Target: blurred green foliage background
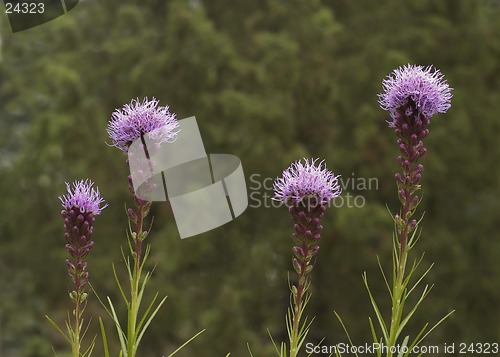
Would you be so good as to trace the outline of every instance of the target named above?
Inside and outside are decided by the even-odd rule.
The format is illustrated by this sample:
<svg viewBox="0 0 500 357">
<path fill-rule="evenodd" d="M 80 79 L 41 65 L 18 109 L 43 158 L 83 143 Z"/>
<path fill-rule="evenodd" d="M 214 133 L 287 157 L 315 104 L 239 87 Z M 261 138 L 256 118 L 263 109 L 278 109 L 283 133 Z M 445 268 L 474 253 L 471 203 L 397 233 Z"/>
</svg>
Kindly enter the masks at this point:
<svg viewBox="0 0 500 357">
<path fill-rule="evenodd" d="M 96 222 L 94 238 L 96 244 L 88 259 L 91 283 L 102 296 L 109 295 L 119 301 L 110 264 L 124 272 L 119 246 L 126 247 L 124 203 L 133 204 L 127 188 L 125 157 L 119 150 L 107 146 L 106 126 L 112 111 L 136 97 L 155 96 L 181 119 L 196 115 L 207 151 L 234 154 L 241 158 L 247 181 L 250 207 L 237 219 L 217 229 L 186 240 L 180 240 L 169 203 L 153 203 L 154 226 L 148 241 L 153 245 L 150 267 L 157 264 L 149 293 L 158 291 L 169 296 L 143 343 L 140 356 L 165 356 L 201 329 L 208 329 L 178 356 L 247 356 L 247 342 L 256 356 L 272 356 L 267 327 L 278 341 L 286 338 L 284 319 L 289 299 L 287 275 L 291 268 L 292 224 L 286 208 L 272 208 L 270 181 L 292 162 L 302 157 L 322 157 L 334 172 L 343 176 L 345 202 L 327 211 L 319 256 L 313 275 L 312 298 L 306 314 L 316 317 L 307 341 L 329 344 L 347 341 L 332 311 L 339 311 L 357 344 L 371 341 L 367 316 L 374 316 L 360 276 L 366 270 L 375 295 L 388 317 L 390 302 L 377 265 L 377 254 L 389 270 L 392 226 L 387 207 L 395 214 L 399 208 L 393 174 L 397 169 L 395 135 L 387 126 L 388 115 L 376 103 L 382 79 L 396 67 L 412 63 L 439 67 L 454 90 L 451 110 L 432 119 L 424 161 L 423 198 L 419 211 L 425 214 L 422 236 L 414 256 L 425 251 L 424 264 L 437 263 L 425 281 L 436 285 L 409 330 L 413 334 L 426 322 L 433 323 L 453 308 L 458 311 L 427 340 L 427 345 L 457 342 L 500 342 L 500 140 L 500 0 L 399 1 L 395 0 L 264 0 L 233 2 L 218 0 L 124 0 L 119 2 L 82 0 L 76 8 L 60 18 L 36 28 L 11 34 L 5 14 L 1 13 L 0 110 L 0 357 L 53 356 L 51 345 L 63 357 L 67 345 L 44 317 L 46 313 L 61 324 L 71 306 L 67 293 L 70 288 L 64 261 L 67 256 L 58 196 L 65 192 L 64 182 L 89 177 L 95 181 L 109 205 Z M 86 316 L 107 316 L 93 295 Z M 351 184 L 371 178 L 377 181 L 369 190 Z M 90 335 L 97 333 L 97 318 L 93 319 Z M 114 333 L 107 318 L 108 335 Z"/>
</svg>

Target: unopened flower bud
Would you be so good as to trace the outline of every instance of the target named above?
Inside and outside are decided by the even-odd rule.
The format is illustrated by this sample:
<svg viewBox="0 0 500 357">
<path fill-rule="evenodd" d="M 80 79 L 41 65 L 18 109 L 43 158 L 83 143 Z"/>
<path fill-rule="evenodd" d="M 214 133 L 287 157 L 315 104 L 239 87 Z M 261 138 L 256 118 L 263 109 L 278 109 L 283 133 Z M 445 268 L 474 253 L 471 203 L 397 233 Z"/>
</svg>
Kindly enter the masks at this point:
<svg viewBox="0 0 500 357">
<path fill-rule="evenodd" d="M 292 263 L 294 268 L 297 273 L 297 274 L 301 274 L 302 270 L 302 266 L 301 264 L 296 257 L 293 257 L 292 259 Z"/>
<path fill-rule="evenodd" d="M 132 222 L 135 223 L 137 222 L 137 216 L 135 212 L 130 208 L 128 208 L 127 211 L 127 213 Z"/>
</svg>

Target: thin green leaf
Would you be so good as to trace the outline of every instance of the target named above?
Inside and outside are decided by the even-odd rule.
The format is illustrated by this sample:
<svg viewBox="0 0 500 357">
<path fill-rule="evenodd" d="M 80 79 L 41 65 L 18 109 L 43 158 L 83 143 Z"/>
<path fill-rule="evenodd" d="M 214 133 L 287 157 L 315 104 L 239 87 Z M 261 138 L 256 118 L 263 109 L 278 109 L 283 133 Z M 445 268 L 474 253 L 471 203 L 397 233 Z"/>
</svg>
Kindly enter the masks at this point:
<svg viewBox="0 0 500 357">
<path fill-rule="evenodd" d="M 372 336 L 374 343 L 379 343 L 382 341 L 380 340 L 379 340 L 376 334 L 376 331 L 374 327 L 373 322 L 370 316 L 369 318 L 369 322 L 372 335 Z M 378 349 L 376 351 L 378 357 L 381 357 L 381 351 L 382 350 Z"/>
<path fill-rule="evenodd" d="M 92 353 L 95 346 L 95 341 L 97 337 L 98 336 L 94 336 L 94 337 L 86 351 L 83 354 L 83 356 L 88 357 L 90 357 Z"/>
<path fill-rule="evenodd" d="M 151 250 L 151 246 L 149 243 L 146 247 L 146 249 L 143 258 L 141 266 L 140 265 L 140 270 L 142 270 L 144 266 L 144 265 L 148 258 Z M 154 268 L 153 269 L 154 271 Z"/>
<path fill-rule="evenodd" d="M 419 343 L 419 339 L 425 331 L 429 324 L 427 323 L 426 323 L 415 338 L 410 346 L 408 351 L 405 355 L 405 357 L 408 357 L 410 354 L 414 346 L 415 346 Z"/>
<path fill-rule="evenodd" d="M 395 335 L 395 339 L 396 341 L 398 337 L 401 332 L 421 304 L 425 298 L 430 292 L 432 290 L 432 286 L 431 285 L 430 289 L 428 285 L 426 285 L 422 294 L 418 301 L 406 316 L 401 322 L 397 331 Z"/>
<path fill-rule="evenodd" d="M 408 245 L 410 248 L 410 249 L 414 247 L 415 245 L 419 240 L 421 236 L 422 229 L 417 226 L 414 230 L 411 236 L 408 241 Z M 419 224 L 423 217 L 423 214 L 422 216 L 418 222 L 417 225 Z"/>
<path fill-rule="evenodd" d="M 149 315 L 149 311 L 151 310 L 159 295 L 159 293 L 157 292 L 146 310 L 143 315 L 138 325 L 137 326 L 137 331 L 140 331 L 143 324 L 148 315 Z"/>
<path fill-rule="evenodd" d="M 412 288 L 408 291 L 407 295 L 408 297 L 411 293 L 419 284 L 425 277 L 430 271 L 434 265 L 434 263 L 432 263 L 429 267 L 424 273 L 417 281 Z"/>
<path fill-rule="evenodd" d="M 52 352 L 53 350 L 54 356 L 58 357 L 57 356 L 57 355 L 53 346 L 51 346 Z"/>
<path fill-rule="evenodd" d="M 167 357 L 170 357 L 174 355 L 178 352 L 188 344 L 202 333 L 206 330 L 204 329 L 203 329 L 192 337 L 179 347 L 172 353 Z"/>
<path fill-rule="evenodd" d="M 136 351 L 141 340 L 145 332 L 155 316 L 167 298 L 166 295 L 159 303 L 155 310 L 153 311 L 148 319 L 144 325 L 137 338 L 136 343 L 134 347 L 135 352 Z"/>
<path fill-rule="evenodd" d="M 386 342 L 388 341 L 388 334 L 387 327 L 383 318 L 380 312 L 377 304 L 373 297 L 373 296 L 370 289 L 368 285 L 366 272 L 364 272 L 363 275 L 363 280 L 369 294 L 370 299 L 378 320 L 380 326 Z"/>
<path fill-rule="evenodd" d="M 431 332 L 435 329 L 444 321 L 456 311 L 454 310 L 452 310 L 442 318 L 426 333 L 422 337 L 418 343 L 416 345 L 420 344 Z"/>
<path fill-rule="evenodd" d="M 390 287 L 387 279 L 381 264 L 379 256 L 377 254 L 377 259 L 378 265 L 382 274 L 384 281 L 389 292 L 389 294 L 392 300 L 392 291 Z"/>
<path fill-rule="evenodd" d="M 400 351 L 397 357 L 403 357 L 404 352 L 402 351 L 404 351 L 406 346 L 407 346 L 409 338 L 409 336 L 406 336 L 403 341 L 400 348 Z"/>
<path fill-rule="evenodd" d="M 44 316 L 48 319 L 48 320 L 54 327 L 66 340 L 70 345 L 71 343 L 71 342 L 67 335 L 63 332 L 61 328 L 47 315 Z"/>
<path fill-rule="evenodd" d="M 306 318 L 303 323 L 301 328 L 299 332 L 299 341 L 297 345 L 297 348 L 299 351 L 301 347 L 310 330 L 310 326 L 311 326 L 314 320 L 314 318 L 312 318 L 306 326 L 307 320 L 307 318 Z"/>
<path fill-rule="evenodd" d="M 321 345 L 322 343 L 325 339 L 326 338 L 322 338 L 318 343 L 318 345 Z M 313 356 L 311 355 L 315 352 L 313 350 L 311 353 L 306 356 L 308 357 Z M 334 354 L 330 354 L 329 357 L 330 357 Z"/>
<path fill-rule="evenodd" d="M 125 256 L 125 254 L 122 248 L 121 249 L 122 257 L 123 257 L 125 265 L 127 269 L 129 279 L 129 283 L 132 288 L 133 285 L 133 277 L 132 270 L 130 264 L 130 260 L 128 256 Z M 129 241 L 129 247 L 132 251 L 132 247 L 130 244 L 130 238 Z"/>
<path fill-rule="evenodd" d="M 334 310 L 334 315 L 335 313 L 336 317 L 339 321 L 347 337 L 350 344 L 353 345 L 354 345 L 352 341 L 349 333 L 342 319 L 338 313 Z M 355 351 L 355 355 L 358 356 L 356 352 Z"/>
<path fill-rule="evenodd" d="M 122 329 L 116 313 L 112 302 L 110 298 L 108 296 L 107 298 L 110 308 L 112 315 L 113 320 L 115 323 L 121 347 L 121 350 L 126 354 L 122 357 L 128 357 L 127 352 L 127 339 L 125 334 Z"/>
<path fill-rule="evenodd" d="M 414 262 L 412 265 L 412 267 L 409 272 L 406 278 L 404 279 L 403 284 L 403 288 L 406 289 L 414 273 L 418 267 L 421 263 L 425 254 L 424 252 L 418 261 L 414 261 Z"/>
<path fill-rule="evenodd" d="M 282 356 L 283 347 L 283 343 L 281 346 L 281 350 L 280 348 L 279 350 L 275 342 L 269 329 L 267 329 L 268 334 L 275 349 L 278 356 Z"/>
<path fill-rule="evenodd" d="M 112 313 L 104 303 L 93 287 L 92 284 L 89 283 L 89 284 L 91 288 L 101 305 L 112 319 L 113 319 L 113 315 Z"/>
<path fill-rule="evenodd" d="M 116 265 L 112 264 L 112 268 L 114 277 L 118 287 L 121 295 L 124 301 L 127 306 L 129 305 L 129 302 L 126 296 L 118 278 L 118 277 L 115 266 Z"/>
<path fill-rule="evenodd" d="M 108 346 L 107 339 L 103 322 L 101 317 L 99 317 L 99 321 L 101 332 L 102 339 L 104 352 L 104 357 L 110 357 L 109 352 Z"/>
<path fill-rule="evenodd" d="M 286 326 L 288 335 L 291 340 L 292 334 L 292 329 L 294 314 L 295 314 L 293 310 L 290 308 L 288 308 L 286 318 Z"/>
<path fill-rule="evenodd" d="M 137 299 L 137 306 L 140 306 L 142 299 L 144 294 L 145 288 L 152 275 L 152 272 L 147 272 L 144 278 L 140 288 L 138 292 Z M 140 277 L 140 272 L 139 275 Z"/>
<path fill-rule="evenodd" d="M 87 333 L 91 323 L 92 320 L 91 317 L 85 329 L 81 335 L 81 339 L 83 339 Z M 83 326 L 83 320 L 84 322 L 83 318 L 80 325 Z M 81 328 L 80 326 L 80 330 L 82 330 Z"/>
<path fill-rule="evenodd" d="M 247 347 L 250 357 L 254 357 L 252 353 L 248 342 L 247 343 Z M 228 355 L 226 357 L 230 355 L 228 353 Z"/>
</svg>

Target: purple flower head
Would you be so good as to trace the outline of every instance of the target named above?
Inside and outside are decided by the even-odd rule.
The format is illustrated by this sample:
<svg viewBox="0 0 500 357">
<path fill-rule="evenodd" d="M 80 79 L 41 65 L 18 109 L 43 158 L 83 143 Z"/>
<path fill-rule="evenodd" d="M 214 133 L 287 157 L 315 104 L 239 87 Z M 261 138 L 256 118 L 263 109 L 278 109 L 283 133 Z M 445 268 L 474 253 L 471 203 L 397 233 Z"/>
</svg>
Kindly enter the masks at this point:
<svg viewBox="0 0 500 357">
<path fill-rule="evenodd" d="M 99 215 L 103 209 L 107 207 L 107 204 L 100 206 L 104 203 L 104 199 L 100 197 L 100 194 L 98 188 L 95 189 L 92 187 L 94 183 L 90 180 L 73 181 L 73 187 L 71 187 L 70 183 L 66 183 L 67 194 L 59 197 L 62 203 L 62 206 L 68 211 L 72 209 L 77 210 L 82 214 L 91 212 L 95 215 Z"/>
<path fill-rule="evenodd" d="M 59 197 L 62 203 L 63 209 L 60 213 L 64 220 L 65 238 L 67 243 L 66 248 L 74 260 L 65 260 L 68 267 L 68 272 L 76 288 L 75 295 L 71 298 L 76 301 L 81 301 L 84 286 L 88 283 L 88 273 L 86 270 L 87 265 L 84 261 L 94 244 L 92 240 L 93 226 L 95 219 L 107 205 L 102 206 L 104 199 L 100 197 L 99 190 L 93 188 L 93 182 L 89 180 L 74 181 L 73 184 L 66 183 L 67 194 Z"/>
<path fill-rule="evenodd" d="M 124 105 L 122 109 L 116 109 L 113 113 L 107 129 L 108 134 L 112 140 L 114 146 L 127 153 L 130 145 L 137 139 L 146 134 L 149 134 L 149 138 L 159 145 L 165 142 L 170 142 L 174 140 L 178 132 L 179 124 L 175 117 L 175 114 L 171 113 L 168 106 L 158 106 L 159 101 L 153 98 L 150 102 L 146 96 L 141 104 L 138 98 L 132 100 L 130 104 Z"/>
<path fill-rule="evenodd" d="M 390 111 L 391 117 L 395 118 L 399 112 L 403 112 L 407 116 L 414 114 L 422 115 L 428 119 L 433 115 L 437 113 L 444 113 L 450 108 L 451 94 L 452 87 L 450 88 L 441 72 L 431 66 L 426 67 L 408 64 L 395 70 L 382 82 L 384 93 L 379 94 L 379 103 L 382 109 Z M 392 121 L 389 126 L 393 127 Z"/>
<path fill-rule="evenodd" d="M 274 199 L 281 202 L 295 204 L 300 202 L 305 198 L 314 198 L 315 202 L 321 206 L 325 205 L 334 198 L 340 195 L 341 191 L 338 181 L 339 176 L 335 176 L 332 172 L 327 169 L 324 160 L 319 162 L 316 166 L 317 159 L 311 159 L 310 163 L 308 159 L 304 159 L 305 164 L 300 161 L 292 163 L 290 167 L 283 171 L 282 177 L 276 179 L 273 185 L 275 194 Z"/>
</svg>

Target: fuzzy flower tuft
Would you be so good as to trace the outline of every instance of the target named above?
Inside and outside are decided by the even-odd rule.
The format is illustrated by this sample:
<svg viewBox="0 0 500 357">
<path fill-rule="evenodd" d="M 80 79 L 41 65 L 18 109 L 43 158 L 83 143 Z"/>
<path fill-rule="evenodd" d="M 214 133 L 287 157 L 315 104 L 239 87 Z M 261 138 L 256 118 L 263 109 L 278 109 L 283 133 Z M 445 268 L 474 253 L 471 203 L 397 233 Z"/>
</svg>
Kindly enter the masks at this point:
<svg viewBox="0 0 500 357">
<path fill-rule="evenodd" d="M 138 98 L 132 100 L 130 104 L 124 105 L 122 109 L 117 109 L 112 113 L 112 117 L 108 125 L 107 131 L 109 136 L 112 140 L 114 146 L 127 153 L 130 145 L 137 139 L 143 135 L 148 134 L 153 141 L 159 145 L 165 142 L 170 142 L 174 140 L 178 132 L 179 124 L 175 117 L 175 114 L 170 112 L 168 106 L 158 106 L 159 101 L 154 98 L 150 100 L 146 97 L 141 104 Z"/>
<path fill-rule="evenodd" d="M 334 198 L 340 195 L 341 191 L 338 181 L 339 176 L 335 176 L 332 172 L 327 169 L 324 160 L 315 165 L 318 159 L 311 159 L 311 161 L 304 159 L 304 163 L 301 161 L 293 162 L 290 167 L 284 170 L 281 178 L 277 178 L 273 184 L 275 195 L 274 199 L 281 202 L 294 204 L 300 202 L 305 198 L 314 198 L 319 205 L 325 205 Z"/>
<path fill-rule="evenodd" d="M 59 197 L 65 210 L 78 209 L 82 214 L 91 212 L 95 215 L 99 215 L 101 212 L 107 205 L 101 206 L 102 203 L 104 203 L 104 199 L 100 197 L 100 194 L 98 188 L 95 189 L 92 187 L 94 183 L 90 180 L 83 180 L 79 181 L 75 181 L 72 188 L 70 184 L 66 182 L 67 194 Z"/>
<path fill-rule="evenodd" d="M 452 95 L 451 90 L 442 73 L 431 66 L 426 67 L 409 64 L 394 70 L 382 83 L 385 92 L 379 95 L 379 103 L 382 109 L 390 111 L 392 117 L 397 116 L 398 111 L 402 111 L 407 115 L 411 115 L 413 110 L 417 110 L 417 114 L 422 115 L 428 119 L 433 115 L 437 113 L 444 113 L 451 107 L 450 103 Z M 389 126 L 393 126 L 391 122 Z"/>
</svg>

